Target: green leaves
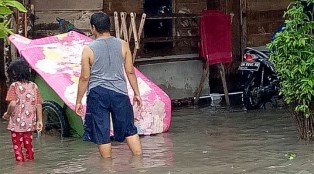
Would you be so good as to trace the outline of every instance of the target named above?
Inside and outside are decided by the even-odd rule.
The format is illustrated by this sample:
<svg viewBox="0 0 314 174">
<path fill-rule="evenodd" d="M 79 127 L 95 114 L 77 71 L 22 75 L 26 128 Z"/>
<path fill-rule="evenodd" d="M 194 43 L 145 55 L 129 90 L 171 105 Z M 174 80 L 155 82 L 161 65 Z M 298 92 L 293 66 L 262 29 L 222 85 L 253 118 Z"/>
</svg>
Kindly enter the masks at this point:
<svg viewBox="0 0 314 174">
<path fill-rule="evenodd" d="M 17 9 L 18 11 L 26 13 L 27 11 L 25 7 L 19 2 L 14 0 L 6 0 L 5 3 L 6 1 L 6 6 L 9 6 Z"/>
<path fill-rule="evenodd" d="M 13 12 L 10 8 L 6 7 L 2 6 L 4 7 L 0 7 L 0 14 L 3 15 L 8 15 L 13 13 Z"/>
<path fill-rule="evenodd" d="M 11 28 L 10 30 L 8 27 L 8 26 L 10 23 L 10 21 L 8 20 L 4 20 L 4 22 L 0 22 L 0 38 L 5 38 L 5 37 L 7 34 L 8 33 L 12 34 L 13 33 Z"/>
<path fill-rule="evenodd" d="M 306 14 L 304 11 L 300 0 L 293 1 L 284 15 L 285 19 L 285 29 L 280 33 L 276 34 L 276 38 L 269 44 L 267 46 L 272 52 L 269 60 L 273 62 L 279 77 L 281 88 L 281 93 L 284 97 L 284 100 L 288 103 L 296 103 L 295 111 L 303 113 L 306 117 L 310 117 L 310 104 L 314 97 L 314 37 L 312 33 L 314 30 L 314 22 L 309 19 L 313 19 L 313 14 Z M 314 0 L 306 0 L 307 3 L 314 2 Z"/>
<path fill-rule="evenodd" d="M 13 9 L 16 9 L 21 12 L 27 12 L 27 9 L 19 2 L 15 0 L 0 0 L 0 34 L 0 38 L 5 38 L 8 34 L 12 34 L 12 30 L 9 28 L 10 20 L 7 20 L 13 12 Z"/>
</svg>

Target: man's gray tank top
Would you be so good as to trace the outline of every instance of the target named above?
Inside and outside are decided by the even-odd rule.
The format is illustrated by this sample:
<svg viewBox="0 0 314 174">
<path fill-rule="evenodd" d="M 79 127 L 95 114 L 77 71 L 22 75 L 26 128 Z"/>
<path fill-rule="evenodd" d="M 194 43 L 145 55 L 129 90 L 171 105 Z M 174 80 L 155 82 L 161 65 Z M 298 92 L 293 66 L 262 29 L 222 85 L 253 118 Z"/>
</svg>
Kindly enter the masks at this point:
<svg viewBox="0 0 314 174">
<path fill-rule="evenodd" d="M 121 40 L 114 37 L 107 38 L 100 38 L 95 40 L 88 45 L 92 50 L 94 54 L 94 61 L 91 67 L 90 77 L 89 82 L 87 93 L 88 94 L 91 89 L 97 86 L 100 86 L 107 89 L 123 94 L 128 95 L 127 86 L 126 80 L 124 74 L 124 59 L 122 53 L 122 44 Z"/>
</svg>

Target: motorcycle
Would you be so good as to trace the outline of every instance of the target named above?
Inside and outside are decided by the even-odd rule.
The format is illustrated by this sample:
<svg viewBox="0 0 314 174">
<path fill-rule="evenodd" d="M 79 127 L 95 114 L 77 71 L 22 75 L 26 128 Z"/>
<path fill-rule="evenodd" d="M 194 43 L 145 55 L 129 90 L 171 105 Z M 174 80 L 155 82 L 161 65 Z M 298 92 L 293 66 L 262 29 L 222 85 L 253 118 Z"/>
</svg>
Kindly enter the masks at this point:
<svg viewBox="0 0 314 174">
<path fill-rule="evenodd" d="M 243 91 L 243 103 L 246 109 L 250 110 L 254 109 L 258 109 L 265 105 L 268 101 L 274 103 L 280 98 L 279 93 L 279 83 L 277 75 L 273 64 L 268 60 L 269 56 L 269 51 L 260 51 L 256 49 L 247 47 L 244 51 L 243 60 L 239 66 L 238 70 L 242 72 L 239 88 Z"/>
</svg>

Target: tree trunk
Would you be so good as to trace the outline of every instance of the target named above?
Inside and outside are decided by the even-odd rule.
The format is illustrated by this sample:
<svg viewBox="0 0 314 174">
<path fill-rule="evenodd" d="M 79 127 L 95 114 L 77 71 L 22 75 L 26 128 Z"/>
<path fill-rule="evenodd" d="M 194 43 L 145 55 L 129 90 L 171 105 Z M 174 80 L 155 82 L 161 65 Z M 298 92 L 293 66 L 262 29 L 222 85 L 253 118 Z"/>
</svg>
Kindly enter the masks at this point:
<svg viewBox="0 0 314 174">
<path fill-rule="evenodd" d="M 296 113 L 295 111 L 294 115 L 294 118 L 296 122 L 297 126 L 297 128 L 299 136 L 300 139 L 307 140 L 307 141 L 314 140 L 314 117 L 312 113 L 307 119 L 303 113 Z"/>
</svg>

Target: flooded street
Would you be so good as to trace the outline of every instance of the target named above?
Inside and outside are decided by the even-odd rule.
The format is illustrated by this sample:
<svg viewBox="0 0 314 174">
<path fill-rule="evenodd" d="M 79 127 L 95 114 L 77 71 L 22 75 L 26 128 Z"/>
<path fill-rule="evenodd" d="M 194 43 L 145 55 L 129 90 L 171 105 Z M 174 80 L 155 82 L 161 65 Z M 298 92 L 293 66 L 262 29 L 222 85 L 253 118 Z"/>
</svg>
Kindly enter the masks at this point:
<svg viewBox="0 0 314 174">
<path fill-rule="evenodd" d="M 283 109 L 272 109 L 250 112 L 240 110 L 229 112 L 225 110 L 215 111 L 210 107 L 198 108 L 189 108 L 177 109 L 173 110 L 172 124 L 169 132 L 153 136 L 145 136 L 141 138 L 143 149 L 143 157 L 133 157 L 125 144 L 114 143 L 113 150 L 113 160 L 104 160 L 99 157 L 96 146 L 91 143 L 83 142 L 79 139 L 70 138 L 60 141 L 59 137 L 43 136 L 38 139 L 34 139 L 35 155 L 35 161 L 16 164 L 13 156 L 9 133 L 5 129 L 6 123 L 2 121 L 0 125 L 0 153 L 1 157 L 0 174 L 33 174 L 80 173 L 84 174 L 95 173 L 122 173 L 175 174 L 246 173 L 256 173 L 261 174 L 278 173 L 305 174 L 314 173 L 314 143 L 298 140 L 295 125 L 289 112 Z M 295 159 L 289 160 L 286 154 L 295 153 Z"/>
</svg>

